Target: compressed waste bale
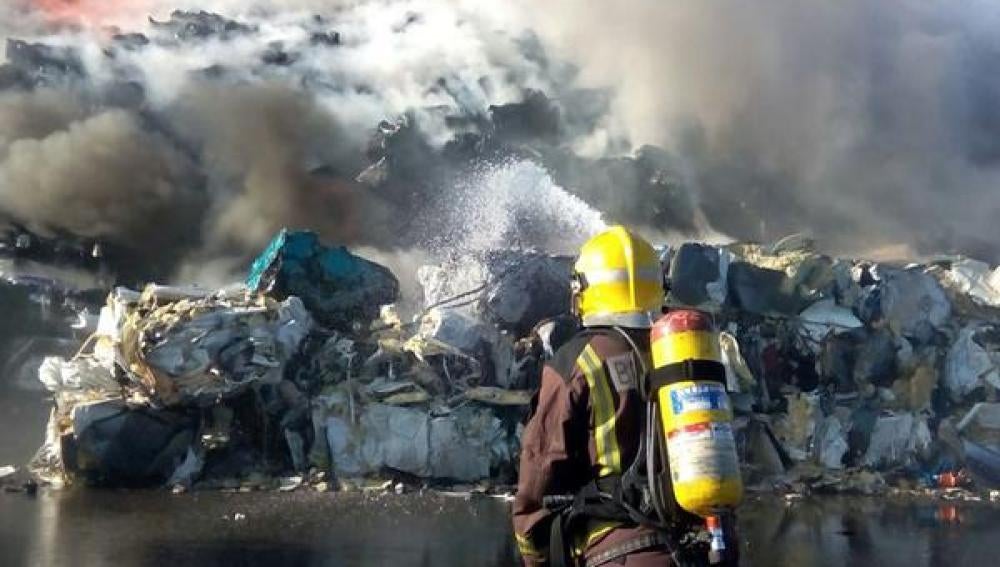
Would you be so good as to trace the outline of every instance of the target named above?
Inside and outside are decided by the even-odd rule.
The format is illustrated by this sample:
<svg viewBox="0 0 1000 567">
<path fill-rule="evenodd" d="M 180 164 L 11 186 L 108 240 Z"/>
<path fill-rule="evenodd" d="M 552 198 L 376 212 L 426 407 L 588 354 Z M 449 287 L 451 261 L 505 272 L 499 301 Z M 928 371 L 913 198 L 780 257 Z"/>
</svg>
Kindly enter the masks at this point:
<svg viewBox="0 0 1000 567">
<path fill-rule="evenodd" d="M 353 477 L 362 475 L 370 471 L 363 463 L 358 448 L 358 441 L 349 420 L 341 416 L 331 416 L 326 418 L 324 431 L 326 436 L 329 452 L 329 464 L 339 476 Z"/>
<path fill-rule="evenodd" d="M 385 467 L 423 477 L 429 476 L 430 469 L 429 420 L 428 414 L 421 410 L 378 404 L 370 404 L 361 418 L 359 445 L 361 461 L 366 472 L 374 473 Z M 331 455 L 336 467 L 338 456 L 331 445 Z"/>
<path fill-rule="evenodd" d="M 363 419 L 367 434 L 361 450 L 370 464 L 380 463 L 384 466 L 420 476 L 428 476 L 428 461 L 430 452 L 429 441 L 429 417 L 425 412 L 403 408 L 393 408 L 389 411 L 388 406 L 376 405 L 368 409 Z M 376 443 L 375 429 L 385 432 L 384 437 Z"/>
<path fill-rule="evenodd" d="M 435 478 L 471 482 L 489 478 L 492 470 L 511 465 L 516 457 L 503 422 L 490 410 L 468 407 L 457 409 L 448 415 L 431 418 L 430 459 L 431 475 Z"/>
<path fill-rule="evenodd" d="M 831 332 L 837 333 L 862 327 L 863 323 L 848 309 L 837 305 L 834 300 L 830 299 L 816 302 L 805 309 L 799 314 L 799 318 L 805 331 L 813 341 L 820 342 Z"/>
<path fill-rule="evenodd" d="M 356 425 L 344 416 L 329 416 L 326 421 L 326 432 L 333 469 L 341 476 L 355 476 L 375 474 L 386 468 L 426 478 L 469 482 L 489 478 L 492 468 L 512 464 L 515 455 L 502 421 L 489 410 L 465 408 L 447 414 L 433 417 L 423 409 L 398 407 L 376 403 L 367 406 Z"/>
<path fill-rule="evenodd" d="M 736 337 L 727 332 L 719 332 L 721 359 L 726 371 L 727 390 L 732 393 L 739 392 L 749 392 L 756 384 L 756 380 L 742 354 Z"/>
<path fill-rule="evenodd" d="M 939 374 L 932 361 L 919 364 L 909 377 L 897 379 L 893 384 L 892 389 L 899 402 L 899 407 L 911 411 L 924 411 L 931 408 L 932 396 L 939 379 Z"/>
<path fill-rule="evenodd" d="M 727 281 L 730 302 L 736 307 L 752 313 L 765 315 L 772 314 L 794 315 L 800 313 L 810 302 L 800 297 L 795 290 L 790 289 L 791 285 L 784 272 L 760 267 L 743 261 L 735 261 L 729 265 Z"/>
<path fill-rule="evenodd" d="M 979 402 L 972 407 L 956 425 L 956 429 L 964 439 L 986 445 L 1000 448 L 1000 403 Z"/>
<path fill-rule="evenodd" d="M 985 328 L 981 325 L 973 324 L 962 329 L 949 350 L 945 360 L 944 383 L 953 401 L 959 401 L 965 396 L 985 383 L 989 383 L 995 387 L 1000 388 L 1000 370 L 997 363 L 991 355 L 976 339 L 977 335 Z"/>
<path fill-rule="evenodd" d="M 479 380 L 505 387 L 511 386 L 515 380 L 519 371 L 515 357 L 513 342 L 508 335 L 501 333 L 492 325 L 482 322 L 462 310 L 435 308 L 425 313 L 421 320 L 418 332 L 403 344 L 404 349 L 423 361 L 428 361 L 430 357 L 446 356 L 463 358 L 463 363 L 472 365 Z"/>
<path fill-rule="evenodd" d="M 927 450 L 932 442 L 926 419 L 911 413 L 878 416 L 871 434 L 867 449 L 862 459 L 862 465 L 875 468 L 885 468 L 909 464 L 913 462 L 919 454 Z"/>
<path fill-rule="evenodd" d="M 394 303 L 399 296 L 399 282 L 389 269 L 353 254 L 343 247 L 327 247 L 321 244 L 317 235 L 307 231 L 292 232 L 285 229 L 278 234 L 251 266 L 246 283 L 251 292 L 262 292 L 281 301 L 292 295 L 299 297 L 313 316 L 322 324 L 341 330 L 349 330 L 356 321 L 370 321 L 378 317 L 382 305 Z"/>
<path fill-rule="evenodd" d="M 902 270 L 888 270 L 882 276 L 881 310 L 894 333 L 914 340 L 918 344 L 925 344 L 930 341 L 936 331 L 942 328 L 948 321 L 951 316 L 951 305 L 942 287 L 934 277 L 917 268 Z"/>
<path fill-rule="evenodd" d="M 563 315 L 570 311 L 569 283 L 573 258 L 545 254 L 529 250 L 494 250 L 451 258 L 441 264 L 421 267 L 418 271 L 418 280 L 423 288 L 425 304 L 428 308 L 441 306 L 453 310 L 459 310 L 522 337 L 541 321 Z"/>
<path fill-rule="evenodd" d="M 417 335 L 406 344 L 407 348 L 422 357 L 427 355 L 452 353 L 475 357 L 487 346 L 490 340 L 496 337 L 495 331 L 476 319 L 459 311 L 448 309 L 432 309 L 424 315 Z"/>
<path fill-rule="evenodd" d="M 829 257 L 816 253 L 812 248 L 812 240 L 800 235 L 793 235 L 769 247 L 752 244 L 735 244 L 728 247 L 737 259 L 730 266 L 730 283 L 733 277 L 737 278 L 737 287 L 729 286 L 731 303 L 755 313 L 793 315 L 814 302 L 834 295 L 837 285 L 833 262 Z M 754 280 L 764 287 L 753 289 Z M 733 294 L 734 289 L 740 293 Z"/>
<path fill-rule="evenodd" d="M 992 307 L 1000 307 L 1000 265 L 993 269 L 986 263 L 966 258 L 961 258 L 950 263 L 949 268 L 944 272 L 943 283 L 960 295 L 970 297 L 976 304 Z"/>
<path fill-rule="evenodd" d="M 195 434 L 195 423 L 184 414 L 141 407 L 130 407 L 120 399 L 77 405 L 72 412 L 73 433 L 71 442 L 64 443 L 63 458 L 67 471 L 72 475 L 81 477 L 89 483 L 114 486 L 159 484 L 167 480 L 184 460 Z"/>
<path fill-rule="evenodd" d="M 807 459 L 809 454 L 809 447 L 817 427 L 822 417 L 818 396 L 811 394 L 796 394 L 787 396 L 788 412 L 782 421 L 775 424 L 774 431 L 783 444 L 785 450 L 795 461 L 803 461 Z"/>
<path fill-rule="evenodd" d="M 568 289 L 573 258 L 548 255 L 534 252 L 512 252 L 488 254 L 486 281 L 487 289 L 480 305 L 484 317 L 502 329 L 509 330 L 520 336 L 527 333 L 537 324 L 543 320 L 568 313 L 570 309 L 570 298 Z"/>
<path fill-rule="evenodd" d="M 832 385 L 837 392 L 844 393 L 854 391 L 857 387 L 853 376 L 858 344 L 858 333 L 829 334 L 822 344 L 819 359 L 820 378 L 823 383 Z"/>
<path fill-rule="evenodd" d="M 829 257 L 813 253 L 801 261 L 793 264 L 785 270 L 791 285 L 805 301 L 814 301 L 833 296 L 837 290 L 836 273 L 834 269 L 834 263 Z"/>
<path fill-rule="evenodd" d="M 1000 453 L 997 449 L 967 440 L 962 440 L 962 454 L 965 465 L 971 474 L 977 486 L 985 488 L 993 488 L 1000 487 Z"/>
<path fill-rule="evenodd" d="M 161 301 L 154 288 L 148 288 L 140 301 L 132 306 L 121 324 L 119 358 L 130 378 L 162 403 L 169 406 L 184 403 L 212 403 L 218 399 L 237 395 L 253 384 L 276 384 L 281 381 L 285 365 L 295 353 L 312 326 L 311 318 L 298 298 L 292 297 L 279 304 L 269 301 L 222 299 L 211 296 L 195 299 Z"/>
<path fill-rule="evenodd" d="M 431 453 L 432 473 L 434 477 L 461 480 L 473 480 L 488 477 L 490 461 L 488 452 L 484 451 L 482 446 L 476 444 L 462 433 L 458 425 L 454 419 L 444 417 L 431 420 Z"/>
<path fill-rule="evenodd" d="M 870 384 L 881 387 L 889 386 L 896 377 L 897 362 L 896 357 L 896 342 L 891 332 L 884 329 L 874 329 L 865 334 L 856 352 L 853 375 L 855 380 L 859 385 Z"/>
<path fill-rule="evenodd" d="M 491 461 L 490 446 L 483 437 L 481 432 L 467 431 L 470 427 L 453 416 L 447 416 L 431 419 L 431 474 L 436 478 L 464 481 L 473 481 L 489 477 Z M 495 422 L 499 428 L 499 420 L 490 416 L 489 423 Z"/>
<path fill-rule="evenodd" d="M 849 448 L 840 420 L 834 416 L 827 416 L 820 424 L 815 434 L 815 449 L 817 461 L 823 466 L 828 469 L 838 470 L 844 467 L 843 459 Z"/>
<path fill-rule="evenodd" d="M 53 393 L 58 407 L 69 408 L 78 403 L 118 397 L 121 395 L 121 387 L 115 379 L 113 368 L 100 363 L 92 358 L 82 357 L 70 361 L 57 357 L 46 357 L 39 368 L 38 377 L 47 390 Z"/>
<path fill-rule="evenodd" d="M 711 303 L 718 305 L 724 304 L 726 298 L 728 273 L 731 254 L 724 249 L 700 243 L 685 243 L 678 248 L 671 260 L 669 269 L 670 287 L 670 296 L 673 301 L 685 305 L 696 307 Z"/>
</svg>

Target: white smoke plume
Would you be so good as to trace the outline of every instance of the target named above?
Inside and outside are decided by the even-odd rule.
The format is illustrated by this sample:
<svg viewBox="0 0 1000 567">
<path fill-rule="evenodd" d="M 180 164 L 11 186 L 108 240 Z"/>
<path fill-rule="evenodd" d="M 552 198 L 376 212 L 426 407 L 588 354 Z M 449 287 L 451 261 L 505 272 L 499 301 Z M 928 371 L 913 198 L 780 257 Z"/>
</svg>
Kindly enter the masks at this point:
<svg viewBox="0 0 1000 567">
<path fill-rule="evenodd" d="M 366 164 L 365 151 L 378 122 L 409 114 L 430 146 L 439 147 L 454 136 L 451 116 L 485 117 L 490 105 L 520 100 L 525 89 L 551 90 L 550 76 L 523 52 L 516 38 L 440 1 L 336 3 L 326 2 L 77 2 L 36 2 L 0 12 L 7 36 L 72 49 L 80 70 L 30 89 L 13 89 L 0 95 L 0 155 L 0 211 L 33 229 L 102 238 L 183 262 L 183 273 L 218 273 L 218 267 L 256 251 L 282 226 L 313 228 L 333 242 L 410 247 L 404 235 L 395 233 L 399 218 L 412 214 L 393 199 L 353 181 Z M 238 22 L 239 29 L 189 38 L 187 27 L 163 28 L 174 8 L 215 10 Z M 118 35 L 127 32 L 144 33 L 145 37 Z"/>
<path fill-rule="evenodd" d="M 994 190 L 998 177 L 996 48 L 992 39 L 1000 11 L 985 1 L 958 3 L 769 0 L 762 3 L 635 0 L 599 3 L 565 0 L 501 3 L 472 0 L 173 0 L 18 0 L 0 8 L 0 29 L 6 36 L 76 48 L 83 74 L 74 81 L 0 93 L 0 210 L 31 226 L 108 238 L 125 244 L 161 240 L 188 273 L 215 273 L 258 249 L 275 229 L 287 225 L 313 228 L 338 243 L 407 250 L 421 246 L 406 226 L 416 218 L 423 239 L 436 216 L 431 203 L 470 201 L 469 185 L 496 192 L 496 181 L 532 170 L 530 165 L 472 177 L 452 188 L 430 176 L 421 187 L 397 183 L 383 192 L 357 182 L 376 123 L 408 116 L 423 144 L 438 149 L 487 117 L 491 105 L 522 101 L 530 89 L 549 93 L 561 112 L 557 138 L 548 143 L 559 151 L 609 159 L 584 168 L 561 153 L 562 176 L 543 187 L 563 187 L 604 210 L 606 220 L 645 223 L 656 235 L 688 231 L 767 240 L 804 229 L 832 248 L 846 252 L 898 244 L 917 251 L 959 251 L 997 259 L 993 220 L 1000 212 Z M 695 194 L 696 208 L 673 196 L 651 195 L 645 169 L 618 176 L 623 164 L 613 159 L 647 143 L 664 145 L 670 155 L 645 152 L 651 163 L 670 163 L 675 177 L 658 186 Z M 213 11 L 256 30 L 191 39 L 148 20 L 166 21 L 174 8 Z M 501 210 L 503 198 L 529 207 L 532 200 L 503 192 L 471 199 Z M 567 94 L 579 86 L 610 93 L 610 106 Z M 551 233 L 504 238 L 563 249 Z M 476 220 L 471 216 L 439 227 L 442 234 L 459 234 Z M 514 211 L 499 221 L 508 235 L 522 228 Z M 431 169 L 420 154 L 404 166 Z M 117 36 L 126 32 L 146 33 L 147 42 Z M 676 227 L 655 220 L 691 217 Z M 316 37 L 336 32 L 336 46 Z M 442 218 L 463 218 L 443 208 Z"/>
<path fill-rule="evenodd" d="M 810 230 L 831 246 L 856 249 L 895 242 L 930 251 L 961 250 L 998 258 L 995 223 L 1000 211 L 996 188 L 1000 181 L 998 49 L 995 38 L 1000 8 L 995 2 L 847 1 L 838 2 L 777 0 L 763 2 L 623 0 L 615 3 L 555 0 L 539 11 L 535 2 L 520 2 L 523 19 L 563 56 L 580 63 L 584 82 L 614 86 L 616 95 L 608 127 L 627 133 L 633 143 L 665 144 L 683 158 L 713 224 L 744 238 L 776 238 L 789 231 Z"/>
</svg>

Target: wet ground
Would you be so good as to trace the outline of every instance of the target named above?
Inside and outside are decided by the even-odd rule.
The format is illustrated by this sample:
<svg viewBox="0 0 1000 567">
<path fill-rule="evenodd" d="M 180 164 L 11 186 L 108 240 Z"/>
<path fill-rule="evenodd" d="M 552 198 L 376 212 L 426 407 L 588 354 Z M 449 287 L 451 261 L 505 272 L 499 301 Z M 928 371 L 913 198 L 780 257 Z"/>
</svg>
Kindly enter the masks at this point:
<svg viewBox="0 0 1000 567">
<path fill-rule="evenodd" d="M 37 496 L 0 493 L 0 565 L 113 565 L 125 567 L 144 565 L 233 565 L 382 566 L 498 566 L 517 565 L 507 522 L 508 503 L 487 498 L 465 500 L 434 495 L 366 496 L 309 492 L 232 494 L 206 493 L 175 495 L 158 491 L 77 490 L 60 492 L 44 491 Z M 740 514 L 745 561 L 751 565 L 871 565 L 917 567 L 940 565 L 994 565 L 994 544 L 1000 541 L 1000 506 L 985 504 L 951 504 L 866 498 L 822 498 L 789 502 L 777 497 L 750 498 Z M 40 440 L 45 411 L 34 396 L 22 398 L 0 397 L 0 464 L 22 462 Z"/>
</svg>

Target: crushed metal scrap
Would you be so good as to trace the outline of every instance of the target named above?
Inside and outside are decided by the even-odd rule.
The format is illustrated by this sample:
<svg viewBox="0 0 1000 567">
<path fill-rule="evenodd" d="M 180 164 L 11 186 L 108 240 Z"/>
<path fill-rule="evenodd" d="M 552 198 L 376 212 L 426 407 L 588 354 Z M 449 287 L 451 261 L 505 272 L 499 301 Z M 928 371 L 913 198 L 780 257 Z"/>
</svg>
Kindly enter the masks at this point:
<svg viewBox="0 0 1000 567">
<path fill-rule="evenodd" d="M 253 265 L 246 284 L 219 291 L 149 286 L 141 292 L 119 289 L 109 296 L 89 348 L 73 359 L 50 358 L 41 366 L 40 379 L 56 400 L 46 440 L 31 469 L 50 483 L 167 484 L 177 489 L 308 486 L 358 486 L 373 478 L 436 483 L 509 482 L 515 477 L 519 433 L 542 362 L 572 333 L 564 297 L 568 259 L 516 249 L 449 261 L 419 270 L 426 308 L 405 323 L 394 306 L 400 284 L 388 270 L 342 249 L 323 246 L 311 233 L 282 231 Z M 956 491 L 1000 486 L 1000 294 L 990 267 L 958 257 L 921 265 L 897 266 L 824 256 L 805 238 L 788 238 L 772 246 L 686 244 L 662 254 L 672 285 L 665 304 L 697 307 L 713 313 L 720 328 L 747 483 L 760 490 L 879 493 L 895 490 Z M 482 285 L 460 290 L 454 282 L 480 281 Z"/>
</svg>

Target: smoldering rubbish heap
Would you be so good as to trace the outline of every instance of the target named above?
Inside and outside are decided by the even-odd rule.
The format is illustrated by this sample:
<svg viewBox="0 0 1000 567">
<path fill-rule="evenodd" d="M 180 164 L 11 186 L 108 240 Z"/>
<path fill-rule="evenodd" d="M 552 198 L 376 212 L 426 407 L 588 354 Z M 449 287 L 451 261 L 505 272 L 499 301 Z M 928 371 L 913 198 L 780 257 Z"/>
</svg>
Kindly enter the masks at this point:
<svg viewBox="0 0 1000 567">
<path fill-rule="evenodd" d="M 389 270 L 338 247 L 326 247 L 312 233 L 282 231 L 253 265 L 245 283 L 218 291 L 149 285 L 142 292 L 118 288 L 108 296 L 95 333 L 75 358 L 46 358 L 38 375 L 55 400 L 45 443 L 30 467 L 45 482 L 208 489 L 387 486 L 476 484 L 482 487 L 505 486 L 515 479 L 519 432 L 544 361 L 573 330 L 566 288 L 572 258 L 516 249 L 460 258 L 418 271 L 426 302 L 414 318 L 403 321 L 394 307 L 400 283 Z M 990 489 L 1000 481 L 1000 403 L 1000 271 L 966 258 L 950 257 L 919 265 L 899 266 L 824 256 L 806 238 L 792 237 L 771 245 L 739 244 L 720 246 L 692 243 L 662 252 L 671 285 L 667 305 L 696 307 L 713 313 L 720 328 L 746 481 L 758 490 L 882 493 L 891 489 Z M 453 289 L 456 281 L 480 283 L 469 289 Z"/>
<path fill-rule="evenodd" d="M 342 21 L 307 16 L 239 21 L 206 12 L 176 12 L 134 33 L 116 29 L 102 44 L 71 35 L 8 41 L 0 88 L 14 115 L 36 117 L 13 138 L 24 142 L 4 156 L 0 208 L 19 223 L 0 239 L 0 300 L 23 317 L 3 353 L 6 375 L 42 383 L 55 401 L 45 443 L 29 468 L 40 480 L 54 484 L 164 486 L 178 490 L 479 484 L 491 488 L 515 479 L 519 434 L 542 363 L 573 330 L 566 289 L 572 259 L 544 252 L 603 223 L 602 215 L 556 185 L 564 184 L 612 219 L 674 233 L 695 234 L 700 211 L 683 169 L 668 151 L 646 145 L 623 157 L 584 158 L 572 149 L 583 139 L 597 139 L 609 105 L 606 92 L 572 88 L 572 72 L 546 58 L 537 40 L 521 38 L 446 73 L 424 73 L 420 64 L 441 59 L 433 51 L 384 76 L 359 71 L 377 27 L 341 35 Z M 1000 269 L 963 257 L 945 257 L 914 266 L 824 256 L 806 237 L 791 237 L 775 243 L 716 246 L 694 242 L 663 250 L 664 269 L 673 284 L 665 304 L 709 310 L 722 330 L 746 481 L 757 489 L 877 493 L 893 488 L 988 489 L 1000 482 Z M 254 251 L 275 229 L 286 226 L 311 228 L 355 251 L 328 245 L 309 232 L 280 231 L 249 269 L 245 282 L 221 290 L 155 285 L 113 288 L 114 282 L 167 281 L 192 251 Z M 479 165 L 511 162 L 503 182 L 526 189 L 506 193 L 495 207 L 517 214 L 485 223 L 489 239 L 466 248 L 467 196 L 442 191 Z M 457 233 L 439 248 L 452 249 L 409 278 L 358 255 L 363 245 L 432 241 L 445 228 Z M 405 39 L 430 16 L 392 13 L 379 18 L 403 52 L 421 41 Z M 400 315 L 400 289 L 417 287 L 424 295 L 414 317 Z M 567 223 L 548 233 L 546 215 L 576 207 Z M 80 188 L 91 162 L 101 164 L 91 193 Z M 477 43 L 485 32 L 459 17 L 456 26 Z M 459 221 L 443 227 L 438 220 L 445 204 Z M 219 93 L 235 94 L 232 108 L 218 106 Z M 543 189 L 561 198 L 555 205 L 537 200 Z M 177 75 L 156 72 L 167 59 Z M 118 148 L 91 157 L 85 149 Z"/>
</svg>

